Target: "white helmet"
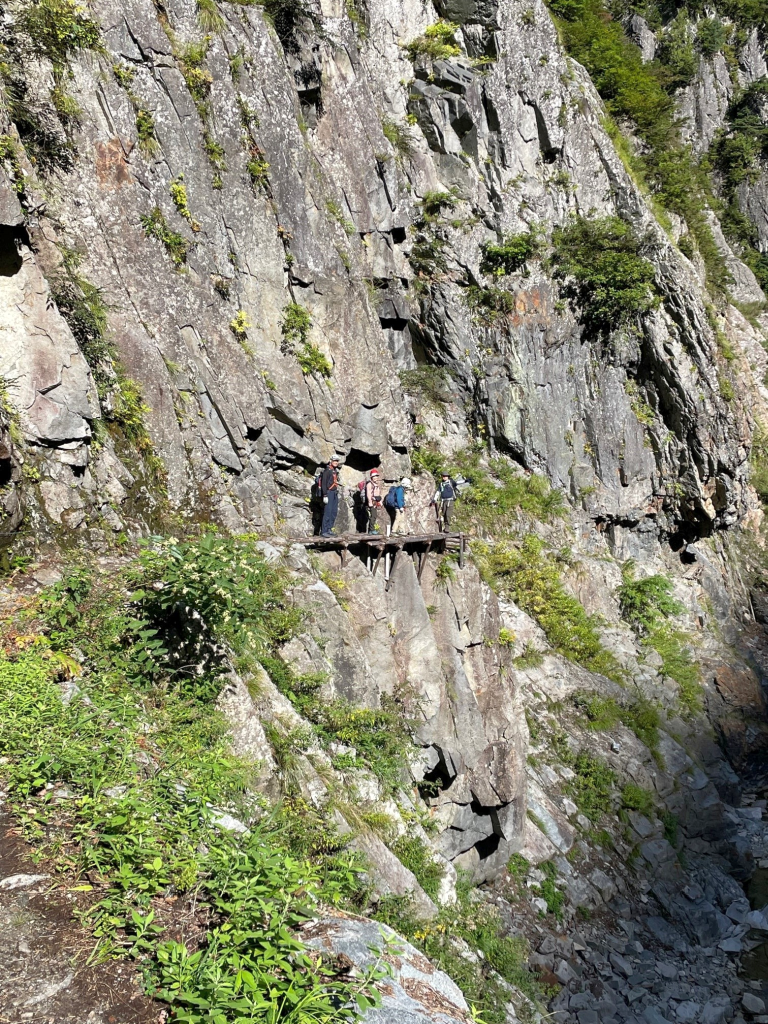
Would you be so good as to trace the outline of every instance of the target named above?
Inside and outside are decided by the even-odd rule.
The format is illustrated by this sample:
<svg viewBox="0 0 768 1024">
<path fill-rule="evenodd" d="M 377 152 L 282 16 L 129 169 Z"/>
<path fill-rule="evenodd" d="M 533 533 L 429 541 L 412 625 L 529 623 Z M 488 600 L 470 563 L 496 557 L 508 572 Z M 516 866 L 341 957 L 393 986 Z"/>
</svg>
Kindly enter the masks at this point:
<svg viewBox="0 0 768 1024">
<path fill-rule="evenodd" d="M 407 489 L 412 487 L 412 483 L 409 477 L 403 477 L 400 482 L 400 484 L 402 487 Z"/>
</svg>

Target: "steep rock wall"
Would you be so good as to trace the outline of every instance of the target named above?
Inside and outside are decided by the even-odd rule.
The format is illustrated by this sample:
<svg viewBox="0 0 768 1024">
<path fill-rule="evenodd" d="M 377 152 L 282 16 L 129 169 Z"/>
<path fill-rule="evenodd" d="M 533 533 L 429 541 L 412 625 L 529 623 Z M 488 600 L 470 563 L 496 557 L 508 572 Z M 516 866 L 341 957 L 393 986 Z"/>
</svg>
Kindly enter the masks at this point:
<svg viewBox="0 0 768 1024">
<path fill-rule="evenodd" d="M 106 54 L 85 53 L 73 61 L 72 93 L 82 109 L 71 161 L 38 196 L 36 169 L 24 163 L 27 218 L 38 273 L 56 276 L 62 245 L 83 254 L 78 272 L 99 289 L 107 305 L 110 336 L 127 372 L 142 385 L 152 440 L 165 466 L 170 503 L 220 519 L 230 527 L 286 521 L 288 531 L 306 532 L 309 473 L 335 449 L 348 455 L 348 482 L 380 459 L 388 479 L 405 472 L 414 437 L 397 371 L 427 360 L 450 368 L 455 401 L 448 436 L 462 437 L 465 401 L 494 445 L 587 501 L 594 517 L 638 523 L 648 517 L 664 531 L 690 537 L 737 520 L 750 503 L 743 486 L 750 433 L 747 414 L 721 397 L 715 340 L 698 274 L 662 234 L 602 127 L 600 101 L 580 68 L 563 55 L 546 8 L 506 0 L 457 13 L 467 54 L 494 58 L 478 68 L 465 58 L 413 66 L 402 48 L 437 17 L 431 6 L 392 0 L 365 11 L 366 33 L 357 32 L 342 3 L 326 3 L 279 37 L 258 9 L 224 4 L 222 33 L 205 36 L 195 104 L 182 73 L 193 74 L 183 48 L 204 38 L 192 3 L 133 2 L 118 9 L 106 1 L 96 5 Z M 476 322 L 466 304 L 467 285 L 481 282 L 479 242 L 534 224 L 562 224 L 570 213 L 606 214 L 617 211 L 648 233 L 662 304 L 638 335 L 621 335 L 609 345 L 587 336 L 549 278 L 539 270 L 510 279 L 515 311 L 491 328 Z M 10 399 L 35 412 L 26 426 L 31 440 L 56 450 L 41 469 L 40 497 L 52 520 L 84 525 L 83 507 L 94 504 L 78 467 L 64 480 L 61 444 L 79 445 L 76 460 L 88 462 L 88 426 L 98 415 L 91 387 L 88 408 L 72 394 L 65 407 L 82 421 L 79 438 L 51 438 L 48 420 L 21 394 Z M 332 377 L 303 373 L 281 324 L 291 301 L 302 303 L 312 316 L 311 341 L 332 361 Z M 426 230 L 443 238 L 444 268 L 417 282 L 407 256 Z M 189 248 L 181 269 L 141 224 L 156 208 Z M 427 192 L 452 188 L 460 198 L 450 218 L 425 229 L 420 200 Z M 45 106 L 50 79 L 44 62 L 27 73 L 28 101 Z M 136 108 L 150 112 L 158 145 L 142 152 L 134 122 Z M 190 211 L 186 221 L 169 196 L 170 183 L 183 181 Z M 398 152 L 381 130 L 390 122 L 410 137 Z M 242 310 L 248 327 L 240 342 L 229 326 Z M 247 165 L 255 159 L 270 164 L 252 184 Z M 35 345 L 50 359 L 52 342 L 45 333 Z M 639 423 L 636 387 L 648 412 Z M 42 378 L 29 385 L 43 393 L 51 384 Z M 7 352 L 0 370 L 14 375 Z"/>
</svg>

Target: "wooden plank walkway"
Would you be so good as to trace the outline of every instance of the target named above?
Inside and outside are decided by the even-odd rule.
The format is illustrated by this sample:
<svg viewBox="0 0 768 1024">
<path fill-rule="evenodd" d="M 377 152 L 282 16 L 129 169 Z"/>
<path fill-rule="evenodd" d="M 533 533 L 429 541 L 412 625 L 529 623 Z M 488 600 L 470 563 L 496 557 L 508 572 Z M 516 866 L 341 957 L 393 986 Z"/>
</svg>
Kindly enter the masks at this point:
<svg viewBox="0 0 768 1024">
<path fill-rule="evenodd" d="M 339 536 L 325 537 L 318 535 L 292 541 L 306 547 L 322 550 L 335 550 L 339 552 L 343 568 L 346 563 L 348 555 L 353 549 L 356 554 L 367 553 L 369 564 L 375 556 L 371 573 L 375 576 L 384 553 L 393 555 L 389 570 L 390 576 L 398 552 L 404 551 L 418 557 L 417 575 L 420 582 L 427 556 L 431 550 L 449 550 L 458 551 L 458 567 L 463 568 L 466 551 L 466 535 L 462 533 L 402 534 L 383 535 L 377 534 L 348 533 Z"/>
</svg>

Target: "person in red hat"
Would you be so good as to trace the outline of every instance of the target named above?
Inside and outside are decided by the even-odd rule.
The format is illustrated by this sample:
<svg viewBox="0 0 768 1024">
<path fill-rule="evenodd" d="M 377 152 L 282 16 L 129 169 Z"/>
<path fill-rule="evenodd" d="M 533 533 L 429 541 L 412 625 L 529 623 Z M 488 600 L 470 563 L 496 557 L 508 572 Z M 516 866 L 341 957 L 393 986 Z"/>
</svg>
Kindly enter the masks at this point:
<svg viewBox="0 0 768 1024">
<path fill-rule="evenodd" d="M 383 532 L 382 518 L 383 514 L 383 497 L 381 489 L 381 477 L 378 469 L 373 469 L 365 486 L 365 504 L 368 514 L 367 529 L 369 533 L 376 534 Z"/>
</svg>

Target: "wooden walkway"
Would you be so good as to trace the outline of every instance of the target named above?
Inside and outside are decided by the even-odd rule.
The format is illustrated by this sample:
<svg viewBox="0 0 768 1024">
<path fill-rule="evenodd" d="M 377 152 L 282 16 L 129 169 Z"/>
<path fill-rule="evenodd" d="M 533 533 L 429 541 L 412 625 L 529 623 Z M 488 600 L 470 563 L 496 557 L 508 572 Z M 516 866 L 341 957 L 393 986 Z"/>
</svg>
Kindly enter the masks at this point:
<svg viewBox="0 0 768 1024">
<path fill-rule="evenodd" d="M 403 551 L 412 555 L 417 563 L 417 577 L 420 582 L 429 551 L 458 551 L 458 568 L 463 568 L 466 551 L 466 535 L 462 533 L 440 533 L 407 535 L 401 534 L 384 535 L 376 534 L 348 533 L 339 536 L 323 537 L 319 535 L 293 541 L 306 547 L 322 550 L 334 550 L 339 551 L 342 569 L 350 553 L 359 556 L 366 556 L 375 577 L 384 555 L 392 557 L 385 559 L 385 568 L 388 563 L 387 581 L 390 576 L 398 553 Z"/>
</svg>

